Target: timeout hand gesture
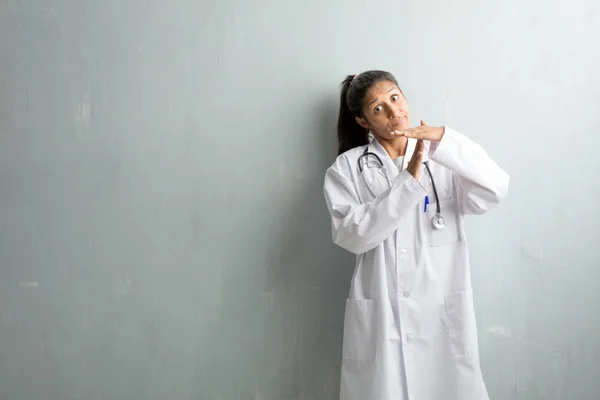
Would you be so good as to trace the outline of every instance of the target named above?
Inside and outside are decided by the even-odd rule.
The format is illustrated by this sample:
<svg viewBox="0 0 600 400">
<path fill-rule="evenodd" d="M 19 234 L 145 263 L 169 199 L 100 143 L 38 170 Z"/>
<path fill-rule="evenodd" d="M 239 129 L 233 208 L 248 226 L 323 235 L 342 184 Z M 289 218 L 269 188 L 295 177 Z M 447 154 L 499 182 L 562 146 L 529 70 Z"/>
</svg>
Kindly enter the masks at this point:
<svg viewBox="0 0 600 400">
<path fill-rule="evenodd" d="M 422 140 L 435 141 L 441 141 L 445 131 L 444 127 L 436 127 L 430 126 L 423 120 L 420 121 L 420 126 L 412 128 L 407 129 L 403 131 L 395 131 L 392 133 L 396 136 L 404 136 L 408 138 L 414 138 Z"/>
</svg>

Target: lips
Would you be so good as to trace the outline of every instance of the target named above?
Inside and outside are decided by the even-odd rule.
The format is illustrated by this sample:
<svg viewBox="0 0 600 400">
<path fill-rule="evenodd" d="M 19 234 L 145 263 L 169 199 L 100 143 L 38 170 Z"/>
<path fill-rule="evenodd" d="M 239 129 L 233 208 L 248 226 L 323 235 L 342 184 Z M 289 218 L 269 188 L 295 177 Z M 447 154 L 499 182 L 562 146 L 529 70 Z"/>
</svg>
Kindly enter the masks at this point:
<svg viewBox="0 0 600 400">
<path fill-rule="evenodd" d="M 393 128 L 400 126 L 403 126 L 404 124 L 404 118 L 403 118 L 401 119 L 400 119 L 391 125 L 392 129 Z"/>
</svg>

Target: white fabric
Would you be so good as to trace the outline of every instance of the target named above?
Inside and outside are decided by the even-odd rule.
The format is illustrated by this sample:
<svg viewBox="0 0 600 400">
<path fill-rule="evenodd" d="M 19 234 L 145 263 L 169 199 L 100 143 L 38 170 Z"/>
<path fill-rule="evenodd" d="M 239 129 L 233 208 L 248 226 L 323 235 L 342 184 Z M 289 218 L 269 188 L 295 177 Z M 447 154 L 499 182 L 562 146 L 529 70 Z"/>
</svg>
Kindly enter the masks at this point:
<svg viewBox="0 0 600 400">
<path fill-rule="evenodd" d="M 434 198 L 429 176 L 423 169 L 418 182 L 405 170 L 414 150 L 416 141 L 410 139 L 400 172 L 384 149 L 376 140 L 340 155 L 326 173 L 324 184 L 324 195 L 331 218 L 333 242 L 356 255 L 356 263 L 345 312 L 340 400 L 489 400 L 479 364 L 477 331 L 473 302 L 469 262 L 463 224 L 464 214 L 481 214 L 495 207 L 507 192 L 510 177 L 487 154 L 484 149 L 463 135 L 447 127 L 440 143 L 426 143 L 423 160 L 428 160 L 438 192 L 445 229 L 434 230 L 430 223 L 436 207 L 428 207 L 424 213 L 424 197 Z M 383 169 L 366 168 L 361 175 L 356 162 L 367 147 L 383 160 Z"/>
<path fill-rule="evenodd" d="M 398 156 L 398 157 L 394 159 L 394 163 L 398 169 L 398 172 L 401 172 L 403 168 L 403 166 L 404 156 Z"/>
</svg>

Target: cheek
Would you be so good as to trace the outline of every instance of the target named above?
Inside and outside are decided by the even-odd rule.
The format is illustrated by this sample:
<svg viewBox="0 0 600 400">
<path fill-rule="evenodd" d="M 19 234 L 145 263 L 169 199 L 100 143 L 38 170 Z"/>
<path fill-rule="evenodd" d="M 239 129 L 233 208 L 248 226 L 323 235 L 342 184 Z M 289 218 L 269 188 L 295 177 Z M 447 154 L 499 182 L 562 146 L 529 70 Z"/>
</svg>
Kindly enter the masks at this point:
<svg viewBox="0 0 600 400">
<path fill-rule="evenodd" d="M 371 118 L 373 125 L 380 128 L 385 126 L 387 125 L 389 121 L 387 117 L 385 115 L 381 114 L 379 115 Z"/>
<path fill-rule="evenodd" d="M 389 128 L 387 124 L 387 121 L 383 122 L 378 121 L 377 124 L 373 124 L 371 130 L 377 134 L 379 136 L 383 138 L 388 139 L 392 138 L 392 136 L 389 130 Z"/>
<path fill-rule="evenodd" d="M 372 120 L 372 124 L 371 125 L 372 129 L 377 131 L 378 132 L 382 132 L 382 131 L 387 129 L 387 121 L 383 121 L 380 119 L 374 119 L 376 120 Z"/>
<path fill-rule="evenodd" d="M 389 121 L 387 117 L 383 113 L 379 115 L 370 115 L 368 118 L 370 129 L 373 132 L 378 136 L 389 140 L 392 136 L 390 134 L 388 125 Z"/>
</svg>

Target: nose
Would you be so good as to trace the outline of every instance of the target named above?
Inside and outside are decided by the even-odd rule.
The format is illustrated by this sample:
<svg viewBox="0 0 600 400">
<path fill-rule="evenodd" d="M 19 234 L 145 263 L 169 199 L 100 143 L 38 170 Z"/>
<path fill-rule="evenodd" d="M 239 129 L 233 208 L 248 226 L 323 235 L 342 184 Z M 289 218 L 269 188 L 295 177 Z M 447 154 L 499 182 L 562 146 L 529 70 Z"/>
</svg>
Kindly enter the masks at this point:
<svg viewBox="0 0 600 400">
<path fill-rule="evenodd" d="M 386 105 L 386 109 L 388 117 L 388 118 L 391 122 L 395 122 L 397 120 L 401 118 L 402 114 L 401 110 L 398 109 L 398 107 L 392 104 L 388 104 L 390 105 Z"/>
<path fill-rule="evenodd" d="M 400 114 L 394 111 L 390 110 L 389 115 L 389 119 L 392 121 L 396 121 L 394 120 L 400 119 Z"/>
</svg>

